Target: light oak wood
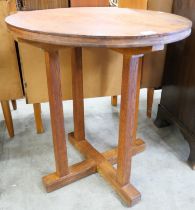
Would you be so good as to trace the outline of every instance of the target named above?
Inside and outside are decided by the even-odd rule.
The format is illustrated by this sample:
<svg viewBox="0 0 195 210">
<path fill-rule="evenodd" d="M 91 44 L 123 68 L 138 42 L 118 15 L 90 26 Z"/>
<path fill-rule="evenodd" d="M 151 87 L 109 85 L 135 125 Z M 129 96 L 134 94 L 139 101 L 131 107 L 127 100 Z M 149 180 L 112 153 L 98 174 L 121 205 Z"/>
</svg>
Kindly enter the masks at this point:
<svg viewBox="0 0 195 210">
<path fill-rule="evenodd" d="M 135 9 L 147 9 L 148 0 L 118 0 L 118 7 L 128 8 Z"/>
<path fill-rule="evenodd" d="M 50 111 L 51 121 L 52 132 L 53 138 L 54 150 L 56 165 L 56 173 L 58 177 L 62 177 L 68 174 L 68 163 L 66 147 L 66 142 L 64 124 L 64 119 L 62 102 L 61 85 L 60 71 L 59 64 L 59 55 L 57 51 L 52 51 L 52 49 L 49 51 L 45 50 L 46 71 L 47 75 L 48 92 L 49 98 Z"/>
<path fill-rule="evenodd" d="M 116 179 L 119 170 L 116 171 L 106 158 L 101 154 L 85 140 L 84 121 L 83 89 L 82 68 L 82 52 L 81 48 L 72 48 L 72 67 L 73 89 L 73 96 L 74 118 L 74 122 L 75 130 L 74 134 L 69 134 L 69 139 L 71 142 L 86 158 L 95 160 L 95 162 L 97 165 L 97 170 L 104 178 L 114 189 L 121 197 L 128 206 L 132 205 L 139 201 L 141 197 L 140 193 L 129 183 L 129 178 L 127 183 L 123 184 Z M 132 148 L 127 146 L 126 151 L 120 146 L 121 142 L 119 140 L 119 144 L 118 157 L 121 158 L 121 153 L 125 153 L 127 158 L 126 162 L 131 159 L 132 152 L 127 152 L 133 150 L 133 143 Z M 127 81 L 123 81 L 124 90 L 126 89 L 126 85 L 130 85 Z M 123 122 L 125 123 L 121 125 L 120 129 L 121 131 L 122 126 L 128 125 L 126 121 Z M 139 74 L 138 80 L 140 81 L 141 70 Z M 124 174 L 122 174 L 123 178 L 127 173 L 128 174 L 126 170 Z M 128 75 L 128 71 L 124 76 L 125 79 Z M 136 69 L 132 68 L 132 72 L 136 72 Z M 126 100 L 130 101 L 129 97 L 122 100 Z M 120 165 L 120 159 L 118 160 L 118 165 Z M 134 136 L 137 134 L 133 130 Z M 135 142 L 136 139 L 133 139 L 132 143 Z M 125 110 L 129 110 L 127 106 Z M 139 86 L 137 86 L 137 87 L 139 91 Z M 131 170 L 128 167 L 127 170 Z M 130 79 L 135 79 L 134 77 Z M 134 119 L 132 117 L 132 122 Z M 136 112 L 135 115 L 136 118 Z M 126 116 L 129 117 L 129 115 Z M 123 93 L 122 96 L 123 98 Z M 135 100 L 136 101 L 137 97 Z M 128 140 L 130 139 L 125 139 Z M 125 190 L 124 188 L 125 185 Z"/>
<path fill-rule="evenodd" d="M 130 181 L 131 164 L 131 160 L 138 143 L 136 139 L 136 135 L 140 85 L 141 75 L 141 67 L 143 54 L 163 49 L 164 44 L 182 39 L 190 35 L 191 29 L 191 22 L 184 18 L 163 13 L 137 10 L 110 8 L 76 8 L 72 9 L 67 9 L 49 10 L 20 13 L 14 16 L 7 18 L 8 27 L 19 40 L 28 41 L 32 43 L 38 42 L 40 47 L 45 50 L 48 88 L 54 149 L 56 164 L 56 172 L 49 175 L 42 179 L 48 191 L 52 191 L 88 175 L 98 171 L 113 188 L 128 206 L 132 206 L 140 200 L 141 196 L 139 192 L 132 185 Z M 100 153 L 84 139 L 84 113 L 83 94 L 82 61 L 81 46 L 106 47 L 123 54 L 123 66 L 121 107 L 119 131 L 119 141 L 117 150 L 112 151 L 108 151 L 109 156 L 107 157 Z M 75 46 L 72 50 L 72 62 L 74 113 L 74 117 L 75 133 L 69 134 L 69 139 L 74 146 L 86 157 L 85 161 L 74 166 L 68 167 L 62 102 L 61 81 L 59 64 L 58 45 L 60 50 L 64 46 Z M 117 170 L 112 165 L 115 160 L 117 152 Z M 140 144 L 143 148 L 143 141 L 139 140 Z"/>
<path fill-rule="evenodd" d="M 190 35 L 192 25 L 191 21 L 185 18 L 171 14 L 163 13 L 154 11 L 136 10 L 121 8 L 103 8 L 93 7 L 89 9 L 85 7 L 83 8 L 70 8 L 22 12 L 12 15 L 6 18 L 6 22 L 9 28 L 18 38 L 45 43 L 50 43 L 58 45 L 75 46 L 80 46 L 85 47 L 89 46 L 94 47 L 110 47 L 125 48 L 162 45 L 184 39 Z M 53 21 L 45 21 L 49 19 Z"/>
<path fill-rule="evenodd" d="M 143 60 L 143 64 L 142 79 L 141 86 L 144 88 L 160 88 L 162 85 L 163 74 L 164 70 L 164 66 L 166 55 L 166 47 L 165 50 L 153 53 L 148 54 L 144 56 Z M 149 10 L 160 11 L 165 12 L 172 13 L 172 6 L 173 0 L 148 0 L 147 9 Z"/>
<path fill-rule="evenodd" d="M 69 6 L 74 7 L 87 7 L 85 6 L 90 7 L 88 6 L 96 7 L 101 6 L 101 7 L 105 6 L 109 6 L 109 1 L 107 0 L 98 1 L 84 0 L 80 1 L 76 0 L 71 0 L 70 3 L 71 1 L 71 5 Z M 112 106 L 117 106 L 117 96 L 112 96 L 111 98 L 111 102 Z"/>
<path fill-rule="evenodd" d="M 122 55 L 116 52 L 112 51 L 108 49 L 98 48 L 82 48 L 83 57 L 83 63 L 84 97 L 87 98 L 99 97 L 115 95 L 116 94 L 120 95 L 121 74 L 122 64 Z M 22 60 L 23 73 L 23 77 L 25 82 L 25 95 L 29 104 L 38 103 L 48 102 L 47 84 L 46 79 L 44 56 L 44 52 L 39 48 L 29 44 L 25 43 L 19 43 L 20 49 L 20 53 Z M 72 100 L 72 89 L 71 66 L 71 48 L 59 49 L 60 63 L 62 82 L 62 92 L 63 100 Z M 107 77 L 105 77 L 105 72 L 106 74 Z"/>
<path fill-rule="evenodd" d="M 147 91 L 147 117 L 150 118 L 151 118 L 152 114 L 152 108 L 153 102 L 154 92 L 154 88 L 148 88 Z"/>
<path fill-rule="evenodd" d="M 7 128 L 8 133 L 10 137 L 10 138 L 14 137 L 14 129 L 13 124 L 12 117 L 9 104 L 9 101 L 1 101 L 1 104 L 4 117 L 6 126 Z"/>
<path fill-rule="evenodd" d="M 141 72 L 143 71 L 143 53 L 141 56 L 140 54 L 139 60 L 137 72 L 138 71 L 137 85 L 136 90 L 136 106 L 135 104 L 136 108 L 135 106 L 136 111 L 134 121 L 135 128 L 134 133 L 135 137 L 136 136 L 137 129 L 138 119 L 139 109 L 139 105 L 140 89 L 140 85 L 141 75 L 142 77 Z M 135 138 L 133 140 L 133 144 L 135 144 Z M 144 54 L 144 55 L 148 55 L 146 54 Z"/>
<path fill-rule="evenodd" d="M 17 10 L 16 5 L 16 1 L 14 0 L 6 0 L 6 5 L 7 3 L 6 7 L 7 5 L 7 11 L 9 14 L 16 13 Z M 0 0 L 3 1 L 5 0 Z"/>
<path fill-rule="evenodd" d="M 138 107 L 138 98 L 139 93 L 141 76 L 141 68 L 138 67 L 140 55 L 133 57 L 132 56 L 133 53 L 140 53 L 140 51 L 145 52 L 152 51 L 152 47 L 151 47 L 138 50 L 134 49 L 130 50 L 124 49 L 116 49 L 124 54 L 124 68 L 122 88 L 122 99 L 124 103 L 122 103 L 121 110 L 121 114 L 124 116 L 121 119 L 119 136 L 120 135 L 119 141 L 118 156 L 118 160 L 117 162 L 119 167 L 116 171 L 113 167 L 105 157 L 101 154 L 85 140 L 84 121 L 83 86 L 82 71 L 82 52 L 81 48 L 72 48 L 72 59 L 73 97 L 74 119 L 75 132 L 69 135 L 69 139 L 74 146 L 88 159 L 93 159 L 97 165 L 97 170 L 104 178 L 113 188 L 120 196 L 127 205 L 130 206 L 138 202 L 141 198 L 140 194 L 129 182 L 129 178 L 130 164 L 127 168 L 127 163 L 131 161 L 132 153 L 133 149 L 133 145 L 136 145 L 136 128 L 137 120 L 135 119 L 137 116 L 137 110 L 132 109 Z M 134 98 L 125 96 L 124 91 L 128 90 L 128 86 L 130 87 L 129 92 L 136 96 Z M 137 63 L 129 66 L 129 58 L 136 59 Z M 127 146 L 127 142 L 130 142 L 128 134 L 135 136 L 131 140 L 131 145 Z M 122 182 L 119 177 L 121 171 L 121 179 L 126 179 L 126 183 Z M 124 127 L 126 130 L 125 132 L 127 136 L 122 136 Z M 133 81 L 137 81 L 137 82 L 130 84 L 130 77 Z M 127 104 L 131 106 L 129 107 L 123 105 L 123 104 Z M 124 141 L 126 141 L 125 148 L 123 145 Z M 65 183 L 66 178 L 64 178 L 62 182 Z M 125 165 L 125 167 L 120 168 L 121 165 Z M 122 159 L 124 158 L 121 156 L 125 156 L 124 162 Z M 126 120 L 123 119 L 125 114 Z M 135 125 L 130 122 L 134 122 L 135 120 Z M 130 116 L 134 113 L 134 117 Z M 134 88 L 136 83 L 136 88 Z"/>
<path fill-rule="evenodd" d="M 91 48 L 89 49 L 83 49 L 84 64 L 84 92 L 85 97 L 107 96 L 120 94 L 121 73 L 122 67 L 122 56 L 117 53 L 103 49 L 97 49 Z M 20 48 L 20 54 L 22 61 L 24 71 L 23 74 L 26 86 L 25 87 L 26 97 L 28 97 L 28 103 L 43 102 L 48 101 L 47 91 L 44 67 L 44 56 L 40 49 L 23 43 Z M 162 74 L 163 72 L 165 55 L 165 51 L 155 52 L 156 53 L 147 54 L 144 58 L 142 76 L 142 87 L 153 87 L 157 88 L 161 87 Z M 172 4 L 172 0 L 149 0 L 147 6 L 144 0 L 127 0 L 119 0 L 119 2 L 126 1 L 127 3 L 125 7 L 141 9 L 157 10 L 158 11 L 171 12 Z M 67 52 L 60 52 L 61 62 L 62 77 L 65 80 L 62 82 L 63 98 L 65 100 L 72 99 L 70 83 L 71 79 L 70 76 L 69 53 L 67 48 Z M 75 0 L 74 6 L 86 6 L 89 4 L 95 6 L 105 6 L 104 1 L 79 0 L 81 1 Z M 34 1 L 34 6 L 32 3 L 32 9 L 39 9 L 40 7 L 35 7 L 37 3 Z M 45 5 L 41 4 L 41 9 L 45 8 L 48 3 L 46 0 Z M 97 60 L 101 60 L 101 65 L 99 61 L 97 66 Z M 32 78 L 36 77 L 36 79 Z"/>
<path fill-rule="evenodd" d="M 40 134 L 44 132 L 44 128 L 41 115 L 41 104 L 39 103 L 35 103 L 34 105 L 33 103 L 34 115 L 35 121 L 37 133 Z"/>
<path fill-rule="evenodd" d="M 10 0 L 9 1 L 5 0 L 0 0 L 0 53 L 0 101 L 6 101 L 14 99 L 18 99 L 23 98 L 23 95 L 21 82 L 20 78 L 16 52 L 14 40 L 12 35 L 8 32 L 7 27 L 5 21 L 6 16 L 8 16 L 14 10 L 13 5 Z"/>
<path fill-rule="evenodd" d="M 164 1 L 157 0 L 159 1 L 155 0 L 148 0 L 148 9 L 151 10 L 162 11 L 171 13 L 172 12 L 173 4 L 173 0 L 162 0 Z"/>
<path fill-rule="evenodd" d="M 72 134 L 69 134 L 69 139 L 72 144 L 88 159 L 93 159 L 95 162 L 97 166 L 97 170 L 100 174 L 113 188 L 119 195 L 125 203 L 129 206 L 131 206 L 137 203 L 140 199 L 140 193 L 130 184 L 123 186 L 116 180 L 117 171 L 116 170 L 109 162 L 110 158 L 111 157 L 107 155 L 111 152 L 109 151 L 103 154 L 99 153 L 96 149 L 89 144 L 87 140 L 79 141 L 75 140 L 74 133 L 70 133 Z M 132 150 L 127 151 L 129 158 L 134 154 L 136 153 L 135 150 L 137 150 L 135 145 L 130 149 Z M 144 146 L 144 142 L 142 140 L 138 140 L 137 145 L 142 145 L 142 148 L 146 147 Z M 114 159 L 111 163 L 116 163 Z"/>
<path fill-rule="evenodd" d="M 22 2 L 21 8 L 19 9 L 24 10 L 31 10 L 46 9 L 50 9 L 62 7 L 68 7 L 68 0 L 21 0 Z"/>
<path fill-rule="evenodd" d="M 10 110 L 9 101 L 13 99 L 13 100 L 21 98 L 23 97 L 22 87 L 20 78 L 16 52 L 14 40 L 12 35 L 8 32 L 7 27 L 5 23 L 5 17 L 12 13 L 16 11 L 15 2 L 12 1 L 14 0 L 0 0 L 0 55 L 0 99 L 2 106 L 2 107 L 4 114 L 5 121 L 9 136 L 12 137 L 14 136 L 14 130 L 12 118 Z M 12 101 L 14 104 L 13 109 L 16 109 L 16 104 Z"/>
<path fill-rule="evenodd" d="M 107 6 L 108 8 L 109 4 L 109 0 L 70 0 L 70 6 L 73 7 L 101 7 L 105 6 L 105 7 Z"/>
<path fill-rule="evenodd" d="M 83 59 L 84 85 L 84 97 L 98 97 L 116 95 L 120 95 L 121 90 L 120 86 L 121 82 L 122 62 L 122 56 L 118 53 L 116 53 L 107 49 L 83 48 Z M 25 94 L 28 100 L 28 103 L 40 103 L 47 102 L 48 100 L 46 81 L 44 58 L 44 54 L 40 48 L 24 43 L 19 43 L 20 51 L 20 57 L 22 61 L 23 73 L 23 77 L 25 81 Z M 142 87 L 155 87 L 157 88 L 161 86 L 161 81 L 163 69 L 163 60 L 164 56 L 159 55 L 164 52 L 162 51 L 154 53 L 144 56 L 149 59 L 144 58 L 144 69 L 142 77 Z M 62 88 L 63 100 L 68 100 L 72 99 L 71 88 L 71 81 L 70 58 L 71 50 L 69 49 L 59 51 L 60 57 L 61 69 L 63 81 L 62 82 Z M 170 11 L 171 4 L 169 10 L 166 7 L 168 0 L 149 0 L 148 9 L 152 8 L 152 10 Z M 75 0 L 75 6 L 86 6 L 86 1 L 79 1 Z M 134 1 L 128 1 L 128 7 L 130 8 L 134 5 Z M 97 6 L 95 1 L 88 0 L 90 4 L 93 3 L 93 6 Z M 138 9 L 146 9 L 148 8 L 141 7 Z M 96 72 L 94 75 L 93 71 Z M 44 7 L 40 9 L 44 9 Z M 155 71 L 151 70 L 155 69 Z"/>
<path fill-rule="evenodd" d="M 112 96 L 111 98 L 111 102 L 112 106 L 117 106 L 117 100 L 118 102 L 117 96 Z"/>
<path fill-rule="evenodd" d="M 154 89 L 150 87 L 155 87 L 159 88 L 161 84 L 163 70 L 165 57 L 166 49 L 164 51 L 156 52 L 151 54 L 147 54 L 144 58 L 142 68 L 143 68 L 142 75 L 142 84 L 145 84 L 144 88 L 145 87 L 149 87 L 147 91 L 148 91 L 147 98 L 147 115 L 150 119 L 151 117 L 153 99 Z M 165 0 L 161 1 L 151 0 L 131 0 L 133 1 L 125 0 L 118 0 L 118 5 L 119 7 L 141 9 L 147 9 L 157 11 L 171 12 L 172 4 L 173 0 Z M 156 70 L 154 71 L 150 71 L 154 69 Z"/>
<path fill-rule="evenodd" d="M 131 0 L 133 1 L 125 0 L 118 0 L 118 7 L 120 8 L 124 8 L 139 9 L 144 9 L 146 10 L 148 6 L 148 0 Z M 111 100 L 113 101 L 111 102 L 114 107 L 117 103 L 117 96 L 113 96 Z"/>
<path fill-rule="evenodd" d="M 83 49 L 83 54 L 84 88 L 84 93 L 85 97 L 96 97 L 103 96 L 120 95 L 121 74 L 122 68 L 122 57 L 120 54 L 104 49 L 99 49 L 89 48 L 87 49 Z M 26 84 L 25 89 L 26 95 L 28 98 L 28 103 L 43 102 L 48 101 L 46 82 L 45 77 L 44 56 L 40 49 L 23 43 L 20 48 L 20 53 L 24 70 L 23 74 Z M 151 87 L 159 88 L 161 85 L 162 76 L 163 72 L 165 55 L 165 51 L 161 51 L 145 55 L 143 65 L 142 78 L 142 82 L 141 86 L 144 88 Z M 62 85 L 63 99 L 66 100 L 72 99 L 71 91 L 70 64 L 70 49 L 60 51 L 61 62 L 62 78 L 64 78 Z M 139 2 L 143 2 L 138 9 L 147 9 L 167 12 L 171 12 L 172 4 L 172 0 L 149 0 L 147 5 L 145 5 L 144 0 L 128 0 L 126 7 L 132 8 Z M 97 1 L 85 0 L 75 0 L 74 6 L 87 6 L 86 3 L 94 4 L 92 6 L 98 6 Z M 101 64 L 97 61 L 101 59 Z M 93 71 L 96 72 L 94 75 Z"/>
<path fill-rule="evenodd" d="M 84 116 L 84 104 L 83 99 L 84 101 L 83 90 L 83 80 L 82 61 L 82 48 L 73 48 L 72 51 L 71 55 L 72 63 L 72 82 L 73 104 L 74 124 L 74 130 L 75 138 L 79 141 L 83 140 L 85 139 L 85 135 Z"/>
<path fill-rule="evenodd" d="M 117 179 L 119 183 L 123 186 L 127 185 L 129 182 L 131 166 L 131 159 L 127 154 L 126 150 L 130 151 L 132 145 L 136 138 L 137 120 L 136 120 L 138 109 L 138 98 L 140 87 L 141 74 L 141 70 L 139 67 L 139 62 L 140 56 L 135 56 L 135 57 L 127 55 L 122 55 L 124 56 L 123 65 L 122 85 L 121 96 L 121 104 L 119 132 L 119 143 L 118 154 L 117 175 Z"/>
<path fill-rule="evenodd" d="M 76 181 L 80 179 L 95 173 L 97 172 L 97 165 L 94 159 L 95 158 L 87 158 L 87 159 L 79 163 L 77 163 L 69 167 L 69 174 L 63 177 L 59 178 L 55 172 L 44 177 L 43 178 L 43 183 L 46 188 L 47 192 L 51 192 L 71 183 Z M 86 157 L 88 153 L 92 146 L 88 144 L 87 145 L 85 144 L 87 140 L 85 140 L 79 141 L 75 139 L 74 135 L 76 134 L 73 133 L 69 134 L 69 139 L 72 144 L 80 151 L 82 147 L 83 153 Z M 117 148 L 116 148 L 109 150 L 101 154 L 103 157 L 113 165 L 117 163 Z M 136 142 L 131 151 L 129 151 L 129 155 L 136 155 L 145 150 L 145 144 L 141 139 L 137 139 Z"/>
</svg>

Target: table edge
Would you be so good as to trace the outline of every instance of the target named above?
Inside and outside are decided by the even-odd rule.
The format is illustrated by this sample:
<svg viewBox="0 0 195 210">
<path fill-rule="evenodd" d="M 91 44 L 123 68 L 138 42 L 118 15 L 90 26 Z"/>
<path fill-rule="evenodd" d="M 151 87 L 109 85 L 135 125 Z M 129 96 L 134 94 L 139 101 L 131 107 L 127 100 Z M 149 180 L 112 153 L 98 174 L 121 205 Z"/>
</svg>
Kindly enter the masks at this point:
<svg viewBox="0 0 195 210">
<path fill-rule="evenodd" d="M 54 45 L 68 46 L 89 47 L 96 47 L 117 48 L 121 48 L 142 47 L 149 46 L 162 45 L 180 41 L 190 36 L 191 32 L 191 28 L 190 26 L 182 31 L 159 35 L 143 36 L 142 40 L 137 38 L 138 37 L 110 37 L 109 35 L 109 38 L 105 37 L 101 37 L 75 36 L 64 35 L 43 33 L 34 32 L 19 28 L 9 24 L 10 23 L 6 23 L 9 30 L 14 36 L 17 39 L 21 39 L 25 41 L 29 41 Z"/>
</svg>

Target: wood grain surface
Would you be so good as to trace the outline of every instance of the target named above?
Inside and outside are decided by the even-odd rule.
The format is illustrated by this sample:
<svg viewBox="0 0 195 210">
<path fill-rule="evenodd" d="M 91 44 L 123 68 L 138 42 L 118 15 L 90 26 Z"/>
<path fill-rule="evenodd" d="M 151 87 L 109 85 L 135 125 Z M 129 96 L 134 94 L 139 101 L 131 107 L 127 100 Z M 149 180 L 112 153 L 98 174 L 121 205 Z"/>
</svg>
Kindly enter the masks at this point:
<svg viewBox="0 0 195 210">
<path fill-rule="evenodd" d="M 126 0 L 118 0 L 118 7 L 129 8 L 134 9 L 147 8 L 148 2 L 148 0 L 130 0 L 132 1 Z"/>
<path fill-rule="evenodd" d="M 124 48 L 157 45 L 170 43 L 181 40 L 190 35 L 192 22 L 185 18 L 171 14 L 153 11 L 135 10 L 123 8 L 95 7 L 90 9 L 85 7 L 83 8 L 67 8 L 47 10 L 24 12 L 20 12 L 6 18 L 6 22 L 9 28 L 18 38 L 23 39 L 40 42 L 61 45 L 75 46 L 114 47 L 122 47 Z"/>
<path fill-rule="evenodd" d="M 21 3 L 19 5 L 20 10 L 30 10 L 47 9 L 63 7 L 68 7 L 68 0 L 20 0 Z"/>
<path fill-rule="evenodd" d="M 70 6 L 73 7 L 96 7 L 109 6 L 109 0 L 92 0 L 94 1 L 90 0 L 71 0 L 70 2 Z"/>
</svg>

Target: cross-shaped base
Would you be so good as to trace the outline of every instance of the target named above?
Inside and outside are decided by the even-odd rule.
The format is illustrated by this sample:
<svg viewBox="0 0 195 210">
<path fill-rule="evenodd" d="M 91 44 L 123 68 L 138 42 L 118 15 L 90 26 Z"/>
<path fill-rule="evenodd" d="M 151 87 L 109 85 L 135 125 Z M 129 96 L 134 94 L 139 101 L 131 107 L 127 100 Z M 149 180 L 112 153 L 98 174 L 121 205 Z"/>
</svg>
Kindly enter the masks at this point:
<svg viewBox="0 0 195 210">
<path fill-rule="evenodd" d="M 74 147 L 87 159 L 70 167 L 69 168 L 69 173 L 61 178 L 55 173 L 43 177 L 43 183 L 46 188 L 47 192 L 51 192 L 64 186 L 97 172 L 109 183 L 125 202 L 129 206 L 133 205 L 139 201 L 141 197 L 140 193 L 130 184 L 125 186 L 121 186 L 117 181 L 116 176 L 116 169 L 112 165 L 117 164 L 117 148 L 108 151 L 103 153 L 98 152 L 87 140 L 77 141 L 74 137 L 74 133 L 69 133 L 69 140 Z M 145 143 L 140 139 L 135 140 L 135 144 L 129 152 L 130 156 L 135 155 L 145 150 Z"/>
</svg>

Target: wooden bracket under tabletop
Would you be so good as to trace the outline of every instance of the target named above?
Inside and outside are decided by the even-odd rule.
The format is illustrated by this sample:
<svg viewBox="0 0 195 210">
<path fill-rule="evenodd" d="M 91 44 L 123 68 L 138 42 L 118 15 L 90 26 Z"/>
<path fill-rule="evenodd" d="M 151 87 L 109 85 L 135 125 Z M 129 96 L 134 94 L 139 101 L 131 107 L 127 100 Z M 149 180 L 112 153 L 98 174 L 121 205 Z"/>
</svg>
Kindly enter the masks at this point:
<svg viewBox="0 0 195 210">
<path fill-rule="evenodd" d="M 156 45 L 152 46 L 144 47 L 126 48 L 111 48 L 111 50 L 115 51 L 124 55 L 135 55 L 133 56 L 138 55 L 143 56 L 144 54 L 152 52 L 159 51 L 164 49 L 164 45 Z"/>
</svg>

